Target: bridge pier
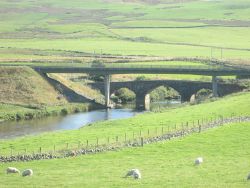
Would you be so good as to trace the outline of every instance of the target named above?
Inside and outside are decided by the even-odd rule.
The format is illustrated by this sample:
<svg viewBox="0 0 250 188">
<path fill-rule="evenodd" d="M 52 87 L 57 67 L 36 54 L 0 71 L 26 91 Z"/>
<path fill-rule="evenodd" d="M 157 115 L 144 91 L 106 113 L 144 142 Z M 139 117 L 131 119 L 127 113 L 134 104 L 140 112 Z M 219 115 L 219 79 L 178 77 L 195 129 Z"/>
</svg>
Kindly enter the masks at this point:
<svg viewBox="0 0 250 188">
<path fill-rule="evenodd" d="M 105 94 L 105 105 L 108 109 L 109 108 L 111 107 L 110 100 L 110 89 L 111 75 L 105 75 L 104 80 Z"/>
<path fill-rule="evenodd" d="M 146 111 L 150 110 L 150 94 L 140 94 L 136 93 L 136 109 L 139 110 L 148 110 Z"/>
<path fill-rule="evenodd" d="M 217 76 L 213 75 L 212 78 L 212 85 L 213 97 L 218 97 L 218 87 Z"/>
</svg>

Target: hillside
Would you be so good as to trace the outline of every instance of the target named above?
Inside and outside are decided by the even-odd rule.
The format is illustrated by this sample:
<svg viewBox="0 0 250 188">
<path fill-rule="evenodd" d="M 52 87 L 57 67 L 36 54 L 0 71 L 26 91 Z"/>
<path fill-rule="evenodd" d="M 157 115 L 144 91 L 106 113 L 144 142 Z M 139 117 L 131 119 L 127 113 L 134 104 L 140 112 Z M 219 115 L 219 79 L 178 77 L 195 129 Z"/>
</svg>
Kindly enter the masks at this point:
<svg viewBox="0 0 250 188">
<path fill-rule="evenodd" d="M 240 0 L 236 2 L 232 0 L 209 1 L 201 0 L 186 0 L 182 1 L 170 0 L 82 0 L 67 1 L 65 0 L 60 1 L 56 0 L 50 1 L 30 1 L 26 0 L 16 1 L 1 0 L 0 5 L 0 60 L 18 60 L 22 59 L 28 61 L 36 59 L 62 59 L 66 57 L 84 59 L 83 57 L 87 55 L 138 55 L 169 57 L 196 57 L 226 59 L 238 59 L 241 64 L 243 59 L 249 63 L 250 51 L 249 34 L 250 19 L 249 14 L 250 8 L 250 4 L 249 0 Z M 85 61 L 90 61 L 89 56 Z"/>
<path fill-rule="evenodd" d="M 14 104 L 18 104 L 27 106 L 29 105 L 44 104 L 48 105 L 63 104 L 67 102 L 53 87 L 36 72 L 32 69 L 27 67 L 4 67 L 0 66 L 0 81 L 1 85 L 0 90 L 0 103 Z"/>
</svg>

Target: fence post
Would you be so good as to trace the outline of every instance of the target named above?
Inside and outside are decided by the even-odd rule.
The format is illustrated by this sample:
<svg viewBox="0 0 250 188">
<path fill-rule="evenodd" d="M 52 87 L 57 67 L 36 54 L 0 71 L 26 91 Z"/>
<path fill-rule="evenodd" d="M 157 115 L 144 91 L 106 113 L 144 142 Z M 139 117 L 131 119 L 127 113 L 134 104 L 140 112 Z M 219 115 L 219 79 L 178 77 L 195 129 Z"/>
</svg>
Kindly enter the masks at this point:
<svg viewBox="0 0 250 188">
<path fill-rule="evenodd" d="M 143 137 L 141 137 L 141 147 L 145 146 L 144 145 Z"/>
<path fill-rule="evenodd" d="M 162 125 L 162 136 L 164 133 L 164 127 Z"/>
<path fill-rule="evenodd" d="M 199 125 L 199 133 L 201 133 L 201 125 Z"/>
<path fill-rule="evenodd" d="M 40 146 L 39 151 L 41 155 L 42 152 L 42 148 Z"/>
<path fill-rule="evenodd" d="M 96 139 L 96 147 L 98 147 L 99 143 L 99 139 L 97 137 Z"/>
<path fill-rule="evenodd" d="M 89 141 L 87 139 L 86 144 L 87 149 L 89 145 Z"/>
<path fill-rule="evenodd" d="M 150 134 L 149 128 L 148 131 L 148 138 Z"/>
<path fill-rule="evenodd" d="M 116 136 L 116 142 L 118 142 L 118 136 Z"/>
<path fill-rule="evenodd" d="M 107 140 L 108 142 L 108 146 L 110 142 L 110 140 L 109 136 Z"/>
</svg>

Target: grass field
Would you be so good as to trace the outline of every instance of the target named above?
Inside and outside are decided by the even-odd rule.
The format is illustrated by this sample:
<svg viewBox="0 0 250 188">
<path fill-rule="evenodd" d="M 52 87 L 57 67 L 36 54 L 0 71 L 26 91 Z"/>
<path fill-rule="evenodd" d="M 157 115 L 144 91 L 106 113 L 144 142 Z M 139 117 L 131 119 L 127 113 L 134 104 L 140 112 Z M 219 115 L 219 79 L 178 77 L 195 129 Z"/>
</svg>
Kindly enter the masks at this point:
<svg viewBox="0 0 250 188">
<path fill-rule="evenodd" d="M 201 134 L 196 134 L 180 139 L 145 146 L 141 148 L 124 149 L 120 151 L 72 158 L 29 162 L 21 163 L 1 164 L 0 169 L 0 183 L 2 188 L 15 187 L 82 187 L 105 187 L 109 188 L 116 187 L 160 187 L 212 187 L 245 188 L 250 186 L 250 182 L 245 179 L 250 171 L 249 149 L 250 145 L 249 139 L 250 135 L 250 123 L 241 123 L 213 129 Z M 14 166 L 22 170 L 28 168 L 32 168 L 35 174 L 31 177 L 24 178 L 18 175 L 6 175 L 4 172 L 8 166 Z M 127 171 L 132 168 L 139 168 L 142 174 L 142 179 L 137 181 L 129 178 L 123 178 Z M 194 159 L 201 155 L 204 159 L 204 163 L 200 166 L 194 166 Z"/>
<path fill-rule="evenodd" d="M 156 62 L 151 59 L 183 57 L 208 59 L 235 60 L 236 64 L 250 65 L 250 0 L 180 0 L 76 0 L 72 1 L 62 0 L 26 0 L 18 1 L 0 0 L 0 121 L 4 120 L 33 115 L 39 117 L 43 114 L 55 114 L 75 111 L 81 109 L 88 108 L 88 104 L 68 104 L 65 99 L 58 101 L 58 93 L 36 73 L 23 65 L 35 65 L 49 66 L 56 65 L 54 61 L 59 61 L 60 65 L 71 66 L 83 66 L 83 62 L 91 62 L 99 57 L 111 62 L 120 62 L 119 66 L 126 66 L 128 59 L 135 61 L 129 66 L 163 66 L 210 67 L 210 65 L 188 61 L 166 61 Z M 61 159 L 28 162 L 0 163 L 0 188 L 15 187 L 105 187 L 109 188 L 126 187 L 160 188 L 165 187 L 214 187 L 243 188 L 250 187 L 250 181 L 245 180 L 250 171 L 250 123 L 235 123 L 227 126 L 212 129 L 205 132 L 190 135 L 183 138 L 148 145 L 136 148 L 125 148 L 119 151 Z M 126 134 L 126 140 L 141 136 L 156 135 L 163 130 L 173 131 L 176 124 L 178 130 L 186 123 L 200 122 L 222 117 L 239 116 L 250 116 L 249 91 L 220 98 L 215 99 L 196 105 L 185 104 L 180 107 L 163 110 L 157 113 L 149 112 L 127 119 L 98 122 L 84 127 L 78 130 L 52 132 L 34 136 L 29 136 L 8 140 L 0 140 L 0 155 L 16 155 L 25 151 L 29 154 L 33 152 L 37 153 L 41 147 L 43 152 L 52 151 L 55 145 L 57 150 L 77 147 L 79 142 L 83 144 L 95 145 L 98 138 L 99 144 L 107 144 L 108 139 L 113 144 L 118 136 L 121 142 Z M 53 74 L 53 76 L 75 90 L 94 96 L 97 92 L 91 91 L 77 83 L 72 83 L 69 79 L 78 75 Z M 146 75 L 146 79 L 175 79 L 212 80 L 208 77 L 187 75 Z M 8 166 L 13 166 L 23 170 L 31 167 L 34 171 L 34 176 L 25 178 L 18 175 L 8 175 L 4 172 Z M 133 168 L 139 168 L 142 174 L 142 180 L 137 180 L 123 178 L 127 171 Z M 113 81 L 133 79 L 142 75 L 114 75 Z M 194 159 L 200 156 L 204 157 L 204 163 L 200 166 L 194 166 Z M 8 68 L 2 66 L 12 61 L 17 65 L 23 66 Z M 71 61 L 78 60 L 78 64 Z M 63 64 L 68 61 L 72 64 Z"/>
<path fill-rule="evenodd" d="M 72 52 L 67 56 L 75 56 L 79 52 L 84 52 L 94 54 L 135 55 L 160 56 L 173 57 L 179 56 L 186 57 L 208 57 L 228 59 L 249 59 L 250 55 L 249 36 L 250 16 L 249 18 L 250 2 L 247 0 L 241 0 L 236 3 L 232 0 L 212 1 L 173 1 L 169 0 L 153 2 L 145 1 L 140 1 L 132 2 L 133 1 L 112 0 L 106 1 L 102 0 L 86 1 L 75 0 L 69 3 L 67 0 L 59 1 L 57 0 L 40 2 L 36 1 L 31 2 L 26 0 L 12 2 L 5 0 L 0 2 L 0 60 L 20 58 L 29 59 L 47 56 L 49 59 L 52 55 L 64 58 L 65 54 L 58 55 L 57 50 Z M 37 53 L 38 50 L 50 50 L 49 55 L 47 52 Z"/>
</svg>

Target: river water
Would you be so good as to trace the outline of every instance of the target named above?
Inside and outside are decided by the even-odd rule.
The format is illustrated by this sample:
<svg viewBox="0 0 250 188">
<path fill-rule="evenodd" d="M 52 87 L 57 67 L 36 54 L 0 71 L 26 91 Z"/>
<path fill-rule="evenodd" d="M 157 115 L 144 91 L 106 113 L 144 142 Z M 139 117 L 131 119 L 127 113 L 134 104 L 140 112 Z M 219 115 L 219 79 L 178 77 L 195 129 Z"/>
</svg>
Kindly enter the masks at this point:
<svg viewBox="0 0 250 188">
<path fill-rule="evenodd" d="M 89 112 L 85 112 L 63 116 L 50 117 L 25 121 L 11 122 L 6 122 L 0 123 L 0 139 L 10 139 L 24 136 L 29 135 L 35 135 L 47 132 L 63 130 L 71 130 L 78 129 L 86 125 L 94 122 L 107 120 L 127 118 L 135 116 L 135 115 L 143 112 L 136 111 L 133 109 L 133 105 L 125 106 L 125 109 L 119 109 L 97 110 Z M 152 103 L 152 107 L 155 108 L 177 105 L 181 103 L 175 101 L 169 102 Z"/>
</svg>

